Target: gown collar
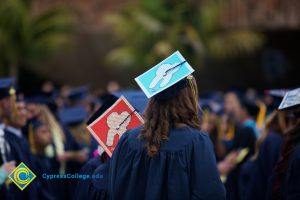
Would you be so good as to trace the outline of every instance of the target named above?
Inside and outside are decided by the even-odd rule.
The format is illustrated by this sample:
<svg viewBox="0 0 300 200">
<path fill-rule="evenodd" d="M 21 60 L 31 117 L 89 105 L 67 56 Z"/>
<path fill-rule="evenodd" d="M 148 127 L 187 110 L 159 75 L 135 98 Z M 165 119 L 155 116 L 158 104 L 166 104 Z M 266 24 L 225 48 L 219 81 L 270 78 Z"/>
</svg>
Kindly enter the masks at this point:
<svg viewBox="0 0 300 200">
<path fill-rule="evenodd" d="M 13 134 L 20 138 L 22 137 L 22 134 L 21 129 L 18 129 L 10 126 L 6 126 L 6 129 Z"/>
</svg>

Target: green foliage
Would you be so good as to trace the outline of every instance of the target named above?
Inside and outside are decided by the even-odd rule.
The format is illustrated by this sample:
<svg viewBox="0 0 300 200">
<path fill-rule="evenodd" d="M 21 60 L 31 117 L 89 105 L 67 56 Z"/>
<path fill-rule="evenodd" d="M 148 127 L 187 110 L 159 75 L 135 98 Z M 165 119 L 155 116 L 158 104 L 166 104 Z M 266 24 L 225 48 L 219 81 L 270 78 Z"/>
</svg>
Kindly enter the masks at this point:
<svg viewBox="0 0 300 200">
<path fill-rule="evenodd" d="M 4 0 L 0 2 L 0 67 L 4 68 L 24 66 L 29 66 L 33 65 L 35 61 L 48 58 L 70 44 L 70 38 L 72 31 L 72 21 L 70 17 L 70 13 L 64 9 L 59 7 L 55 7 L 44 11 L 34 16 L 31 11 L 31 0 Z"/>
<path fill-rule="evenodd" d="M 140 67 L 147 68 L 169 55 L 176 50 L 180 50 L 185 56 L 188 56 L 192 64 L 196 66 L 203 63 L 204 59 L 210 58 L 215 59 L 222 59 L 240 55 L 246 53 L 252 53 L 262 46 L 263 42 L 263 36 L 257 32 L 246 29 L 223 30 L 220 25 L 220 16 L 223 6 L 223 1 L 219 0 L 212 0 L 205 4 L 199 4 L 197 0 L 186 1 L 176 0 L 141 0 L 127 6 L 120 13 L 106 15 L 105 20 L 113 26 L 116 37 L 120 40 L 121 45 L 107 54 L 107 60 L 117 66 L 124 67 Z"/>
</svg>

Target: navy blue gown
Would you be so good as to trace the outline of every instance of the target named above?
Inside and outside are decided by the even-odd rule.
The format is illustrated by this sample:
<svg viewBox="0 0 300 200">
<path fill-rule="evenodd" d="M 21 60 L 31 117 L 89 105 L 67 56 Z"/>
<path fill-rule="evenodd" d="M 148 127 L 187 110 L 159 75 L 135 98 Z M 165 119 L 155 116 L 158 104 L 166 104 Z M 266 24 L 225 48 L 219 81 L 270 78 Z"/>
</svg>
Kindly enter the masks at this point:
<svg viewBox="0 0 300 200">
<path fill-rule="evenodd" d="M 246 200 L 263 200 L 267 199 L 266 195 L 267 195 L 268 186 L 270 183 L 270 179 L 273 170 L 277 162 L 278 162 L 282 144 L 283 142 L 283 137 L 281 134 L 274 132 L 270 132 L 266 139 L 262 144 L 257 158 L 254 163 L 252 172 L 248 189 L 246 195 Z"/>
<path fill-rule="evenodd" d="M 292 200 L 299 200 L 300 198 L 300 144 L 298 144 L 292 157 L 290 162 L 283 185 L 283 199 Z"/>
<path fill-rule="evenodd" d="M 34 160 L 30 151 L 30 148 L 28 143 L 24 136 L 18 136 L 9 130 L 5 128 L 5 138 L 7 142 L 8 142 L 10 146 L 11 152 L 10 160 L 15 160 L 16 162 L 16 166 L 17 166 L 22 162 L 34 172 L 37 172 L 37 169 L 35 167 Z M 10 184 L 9 188 L 10 198 L 18 200 L 18 199 L 31 200 L 39 199 L 40 195 L 44 195 L 40 188 L 39 177 L 38 177 L 34 180 L 22 191 L 13 183 Z"/>
<path fill-rule="evenodd" d="M 283 180 L 281 184 L 279 198 L 283 200 L 299 200 L 300 198 L 300 144 L 298 144 L 295 148 L 295 149 L 288 163 L 288 166 L 284 174 L 284 176 Z M 267 192 L 266 196 L 266 199 L 272 199 L 274 198 L 273 193 L 273 188 L 275 185 L 275 170 L 273 170 L 270 180 L 270 185 L 269 183 Z"/>
<path fill-rule="evenodd" d="M 138 138 L 141 128 L 139 127 L 125 133 L 121 138 L 112 156 L 110 168 L 110 176 L 108 194 L 110 200 L 174 200 L 203 199 L 218 200 L 226 198 L 225 188 L 220 179 L 217 169 L 213 147 L 208 135 L 195 129 L 188 127 L 177 128 L 170 130 L 169 139 L 163 142 L 161 146 L 160 151 L 154 158 L 150 158 L 147 154 L 144 141 Z"/>
<path fill-rule="evenodd" d="M 242 148 L 248 148 L 249 152 L 244 160 L 238 165 L 228 174 L 227 179 L 225 184 L 227 191 L 227 199 L 232 200 L 239 200 L 240 198 L 240 193 L 241 189 L 239 183 L 240 173 L 241 167 L 244 163 L 247 160 L 253 155 L 255 147 L 255 143 L 256 137 L 255 139 L 255 134 L 251 128 L 239 125 L 238 124 L 235 128 L 236 132 L 232 142 L 232 148 L 227 150 L 229 152 L 233 150 L 238 150 Z"/>
<path fill-rule="evenodd" d="M 90 189 L 92 184 L 92 179 L 85 179 L 87 180 L 80 179 L 77 184 L 74 197 L 74 200 L 79 200 L 83 199 L 85 200 L 92 199 L 91 197 L 91 193 Z M 82 174 L 87 174 L 92 175 L 97 167 L 101 165 L 102 164 L 101 160 L 99 156 L 96 157 L 91 159 L 81 168 L 81 169 L 79 173 Z"/>
</svg>

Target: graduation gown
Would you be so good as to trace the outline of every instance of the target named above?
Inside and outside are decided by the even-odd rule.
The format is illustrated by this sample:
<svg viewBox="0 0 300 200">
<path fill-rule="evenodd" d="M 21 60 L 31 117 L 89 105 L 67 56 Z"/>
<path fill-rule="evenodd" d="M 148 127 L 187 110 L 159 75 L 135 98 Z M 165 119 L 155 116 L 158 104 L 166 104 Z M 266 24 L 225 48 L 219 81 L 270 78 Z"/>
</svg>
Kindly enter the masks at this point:
<svg viewBox="0 0 300 200">
<path fill-rule="evenodd" d="M 21 132 L 16 129 L 9 127 L 5 129 L 5 138 L 7 142 L 8 142 L 10 146 L 11 152 L 10 160 L 15 160 L 16 162 L 16 166 L 17 166 L 22 162 L 28 167 L 34 172 L 34 173 L 38 171 L 35 168 L 34 161 L 30 151 L 29 145 L 27 141 L 24 137 Z M 22 191 L 13 183 L 11 183 L 9 187 L 9 191 L 11 198 L 17 200 L 21 199 L 28 200 L 34 200 L 39 198 L 39 182 L 38 177 L 34 180 Z"/>
<path fill-rule="evenodd" d="M 60 198 L 70 200 L 74 198 L 74 188 L 76 188 L 77 182 L 79 180 L 75 179 L 68 179 L 61 181 L 61 187 Z M 75 139 L 72 135 L 72 134 L 67 127 L 63 126 L 63 128 L 66 140 L 65 143 L 65 148 L 64 146 L 65 151 L 77 151 L 81 150 L 81 146 L 80 145 Z M 73 174 L 79 173 L 80 170 L 83 165 L 84 164 L 74 161 L 71 160 L 66 162 L 66 169 L 65 173 L 68 174 L 68 173 Z"/>
<path fill-rule="evenodd" d="M 34 155 L 34 159 L 37 171 L 36 172 L 37 177 L 43 177 L 41 176 L 45 173 L 50 174 L 57 174 L 60 172 L 54 168 L 56 167 L 53 167 L 53 159 L 56 159 L 54 158 L 49 158 L 43 155 Z M 58 194 L 57 196 L 56 185 L 58 181 L 56 179 L 52 180 L 46 180 L 41 178 L 40 185 L 44 195 L 44 199 L 52 200 L 59 199 L 59 198 Z"/>
<path fill-rule="evenodd" d="M 87 180 L 80 179 L 77 184 L 74 197 L 74 200 L 79 200 L 83 199 L 85 200 L 94 199 L 90 196 L 92 196 L 91 191 L 92 193 L 92 179 L 85 179 Z M 99 156 L 96 157 L 91 159 L 81 168 L 80 173 L 81 174 L 88 174 L 91 176 L 92 176 L 96 168 L 103 164 Z"/>
<path fill-rule="evenodd" d="M 147 154 L 144 141 L 138 138 L 139 133 L 140 135 L 141 126 L 125 133 L 121 138 L 111 158 L 109 187 L 108 191 L 109 199 L 114 200 L 159 200 L 205 199 L 216 200 L 225 199 L 225 189 L 220 179 L 217 169 L 213 147 L 208 135 L 195 129 L 188 127 L 177 128 L 170 131 L 168 140 L 162 142 L 159 153 L 154 158 L 150 158 Z"/>
<path fill-rule="evenodd" d="M 241 166 L 243 165 L 244 161 L 248 160 L 254 152 L 255 147 L 255 143 L 256 137 L 255 139 L 255 134 L 251 128 L 239 125 L 238 124 L 235 128 L 236 132 L 232 142 L 232 148 L 227 150 L 229 152 L 233 150 L 238 150 L 242 148 L 248 148 L 249 152 L 243 162 L 236 166 L 234 170 L 231 171 L 227 177 L 226 183 L 225 184 L 227 191 L 227 199 L 232 200 L 239 200 L 240 198 L 240 191 L 239 178 Z"/>
<path fill-rule="evenodd" d="M 298 144 L 295 148 L 295 149 L 291 158 L 290 158 L 288 167 L 284 175 L 284 178 L 281 184 L 281 188 L 280 199 L 285 200 L 299 200 L 300 198 L 300 144 Z M 267 192 L 266 196 L 266 199 L 272 199 L 273 197 L 273 189 L 275 182 L 275 170 L 273 170 L 272 173 L 270 180 L 270 185 L 269 183 Z"/>
<path fill-rule="evenodd" d="M 289 165 L 283 185 L 283 199 L 292 200 L 296 200 L 300 199 L 300 144 L 298 144 L 293 155 L 289 164 Z"/>
<path fill-rule="evenodd" d="M 2 124 L 0 124 L 0 131 L 1 131 L 0 135 L 1 139 L 0 137 L 1 142 L 0 147 L 0 154 L 1 152 L 0 159 L 0 167 L 7 161 L 12 160 L 10 151 L 10 147 L 8 143 L 5 138 L 4 131 L 4 125 Z M 2 200 L 11 199 L 9 195 L 10 195 L 8 189 L 5 184 L 4 182 L 1 186 L 0 184 L 0 199 Z"/>
<path fill-rule="evenodd" d="M 252 173 L 250 178 L 250 182 L 244 199 L 251 200 L 263 200 L 267 199 L 266 194 L 267 194 L 268 186 L 270 183 L 270 179 L 273 170 L 277 162 L 278 162 L 282 144 L 283 142 L 283 137 L 281 134 L 274 132 L 270 132 L 269 134 L 261 146 L 258 156 L 253 165 Z"/>
</svg>

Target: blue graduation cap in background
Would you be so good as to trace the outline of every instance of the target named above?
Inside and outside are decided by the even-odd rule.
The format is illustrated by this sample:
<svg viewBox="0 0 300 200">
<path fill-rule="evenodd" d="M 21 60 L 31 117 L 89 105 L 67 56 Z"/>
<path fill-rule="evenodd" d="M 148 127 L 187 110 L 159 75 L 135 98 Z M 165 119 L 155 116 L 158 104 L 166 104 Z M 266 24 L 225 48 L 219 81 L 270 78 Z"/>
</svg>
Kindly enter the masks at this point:
<svg viewBox="0 0 300 200">
<path fill-rule="evenodd" d="M 142 91 L 138 90 L 130 90 L 126 91 L 123 91 L 115 93 L 113 94 L 118 97 L 124 96 L 128 101 L 140 114 L 144 114 L 145 109 L 149 100 L 148 99 Z"/>
<path fill-rule="evenodd" d="M 9 96 L 15 93 L 14 85 L 15 83 L 15 78 L 13 77 L 9 77 L 5 78 L 1 78 L 0 81 L 0 100 Z"/>
<path fill-rule="evenodd" d="M 76 107 L 72 107 L 63 109 L 58 112 L 58 116 L 61 123 L 65 125 L 71 125 L 80 123 L 84 122 L 87 118 L 87 112 L 84 107 L 78 106 Z"/>
<path fill-rule="evenodd" d="M 286 93 L 280 105 L 279 106 L 278 110 L 289 109 L 296 108 L 300 106 L 300 88 L 299 88 L 292 90 Z"/>
<path fill-rule="evenodd" d="M 144 73 L 136 78 L 135 80 L 141 88 L 148 98 L 149 98 L 161 92 L 170 87 L 189 75 L 194 72 L 194 70 L 180 53 L 181 52 L 177 51 L 171 55 L 167 58 Z"/>
<path fill-rule="evenodd" d="M 51 102 L 50 99 L 42 95 L 33 95 L 35 96 L 30 96 L 25 98 L 25 102 L 27 103 L 38 104 L 48 105 Z"/>
<path fill-rule="evenodd" d="M 84 99 L 88 96 L 89 90 L 88 86 L 80 86 L 82 87 L 78 87 L 71 90 L 68 95 L 68 98 L 73 101 L 83 100 Z"/>
</svg>

